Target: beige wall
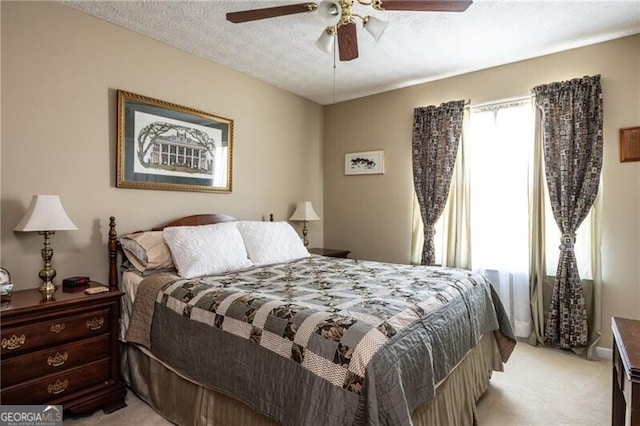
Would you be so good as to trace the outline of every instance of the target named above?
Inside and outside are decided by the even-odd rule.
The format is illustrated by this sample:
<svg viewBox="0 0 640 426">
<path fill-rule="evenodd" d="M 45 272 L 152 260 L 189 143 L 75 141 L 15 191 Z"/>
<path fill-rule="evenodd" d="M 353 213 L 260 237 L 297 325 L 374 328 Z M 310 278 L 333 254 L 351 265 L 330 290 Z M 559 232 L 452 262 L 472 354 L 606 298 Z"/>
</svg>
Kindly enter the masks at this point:
<svg viewBox="0 0 640 426">
<path fill-rule="evenodd" d="M 612 315 L 640 318 L 640 173 L 640 163 L 619 163 L 618 128 L 640 125 L 640 35 L 605 43 L 402 89 L 331 106 L 325 108 L 325 194 L 325 245 L 353 250 L 353 257 L 407 263 L 410 258 L 412 185 L 411 148 L 413 109 L 419 106 L 436 105 L 449 100 L 470 99 L 473 104 L 528 94 L 535 85 L 601 73 L 604 96 L 604 181 L 603 246 L 603 338 L 599 345 L 611 347 L 610 319 Z M 344 153 L 348 152 L 385 149 L 386 173 L 378 176 L 345 176 L 343 172 Z"/>
<path fill-rule="evenodd" d="M 1 264 L 10 270 L 17 290 L 39 286 L 38 271 L 43 267 L 40 255 L 42 237 L 33 233 L 17 233 L 12 230 L 24 212 L 33 194 L 59 194 L 68 213 L 80 230 L 69 232 L 59 232 L 53 237 L 54 265 L 60 277 L 85 274 L 100 280 L 107 279 L 106 234 L 109 215 L 117 216 L 120 232 L 144 229 L 184 215 L 211 212 L 227 213 L 243 219 L 259 219 L 273 212 L 277 220 L 287 219 L 298 200 L 309 199 L 323 218 L 322 133 L 323 112 L 321 106 L 233 71 L 53 2 L 2 2 L 2 130 L 1 201 L 2 205 Z M 221 194 L 123 189 L 115 188 L 116 89 L 125 90 L 234 119 L 233 193 Z M 323 221 L 310 223 L 311 244 L 322 245 Z"/>
</svg>

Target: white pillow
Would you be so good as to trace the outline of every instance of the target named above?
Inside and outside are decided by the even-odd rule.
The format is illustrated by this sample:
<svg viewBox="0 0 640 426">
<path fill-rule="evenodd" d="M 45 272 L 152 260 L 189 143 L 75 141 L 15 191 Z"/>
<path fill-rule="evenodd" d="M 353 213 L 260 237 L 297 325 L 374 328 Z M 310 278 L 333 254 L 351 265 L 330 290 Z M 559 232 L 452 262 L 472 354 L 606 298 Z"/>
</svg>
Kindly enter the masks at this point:
<svg viewBox="0 0 640 426">
<path fill-rule="evenodd" d="M 185 278 L 193 278 L 198 276 L 223 273 L 252 266 L 247 254 L 241 235 L 233 222 L 226 222 L 212 225 L 170 227 L 163 229 L 163 236 L 170 250 L 179 275 Z"/>
<path fill-rule="evenodd" d="M 235 223 L 244 241 L 248 255 L 254 265 L 263 265 L 286 262 L 310 256 L 302 241 L 292 226 L 285 222 L 240 221 Z"/>
</svg>

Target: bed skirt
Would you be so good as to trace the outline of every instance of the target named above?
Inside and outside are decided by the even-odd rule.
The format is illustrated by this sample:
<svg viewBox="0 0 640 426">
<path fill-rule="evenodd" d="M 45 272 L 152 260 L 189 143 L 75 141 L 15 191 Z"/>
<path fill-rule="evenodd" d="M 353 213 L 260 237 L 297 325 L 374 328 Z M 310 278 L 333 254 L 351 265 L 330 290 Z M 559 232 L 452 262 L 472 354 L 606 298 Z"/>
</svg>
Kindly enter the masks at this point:
<svg viewBox="0 0 640 426">
<path fill-rule="evenodd" d="M 230 397 L 205 387 L 183 376 L 153 356 L 145 349 L 134 344 L 124 344 L 122 354 L 125 380 L 137 395 L 161 415 L 179 426 L 204 425 L 270 426 L 278 423 L 254 411 L 248 406 Z M 419 406 L 412 415 L 413 425 L 435 425 L 462 426 L 474 424 L 477 401 L 486 390 L 493 370 L 502 371 L 502 363 L 497 345 L 492 333 L 487 333 L 479 342 L 437 387 L 435 398 Z"/>
</svg>

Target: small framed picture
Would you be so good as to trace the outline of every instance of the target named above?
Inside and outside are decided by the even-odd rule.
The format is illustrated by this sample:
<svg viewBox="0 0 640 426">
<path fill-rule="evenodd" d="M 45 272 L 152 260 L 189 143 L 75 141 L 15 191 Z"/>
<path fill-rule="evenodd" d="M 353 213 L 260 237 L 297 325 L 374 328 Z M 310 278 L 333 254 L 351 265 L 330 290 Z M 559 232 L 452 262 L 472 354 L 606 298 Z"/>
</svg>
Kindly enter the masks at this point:
<svg viewBox="0 0 640 426">
<path fill-rule="evenodd" d="M 384 173 L 384 150 L 379 150 L 377 151 L 373 151 L 349 153 L 345 154 L 345 175 L 381 174 Z"/>
<path fill-rule="evenodd" d="M 640 127 L 633 127 L 631 128 L 624 128 L 620 129 L 620 162 L 640 161 Z"/>
</svg>

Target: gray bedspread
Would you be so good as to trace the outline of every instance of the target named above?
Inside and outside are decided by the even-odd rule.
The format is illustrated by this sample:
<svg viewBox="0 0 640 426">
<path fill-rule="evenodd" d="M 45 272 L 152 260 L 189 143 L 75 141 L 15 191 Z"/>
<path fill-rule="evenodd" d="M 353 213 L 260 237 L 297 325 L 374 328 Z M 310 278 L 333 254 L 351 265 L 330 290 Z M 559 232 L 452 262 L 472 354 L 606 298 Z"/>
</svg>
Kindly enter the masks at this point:
<svg viewBox="0 0 640 426">
<path fill-rule="evenodd" d="M 257 411 L 287 425 L 411 425 L 411 411 L 434 396 L 435 387 L 478 341 L 484 333 L 495 331 L 503 359 L 507 360 L 515 344 L 509 323 L 499 299 L 485 277 L 468 271 L 447 268 L 423 267 L 313 256 L 293 262 L 253 268 L 224 275 L 188 280 L 164 274 L 147 278 L 141 283 L 135 301 L 127 340 L 147 347 L 157 357 L 181 373 L 206 386 L 240 400 Z"/>
</svg>

